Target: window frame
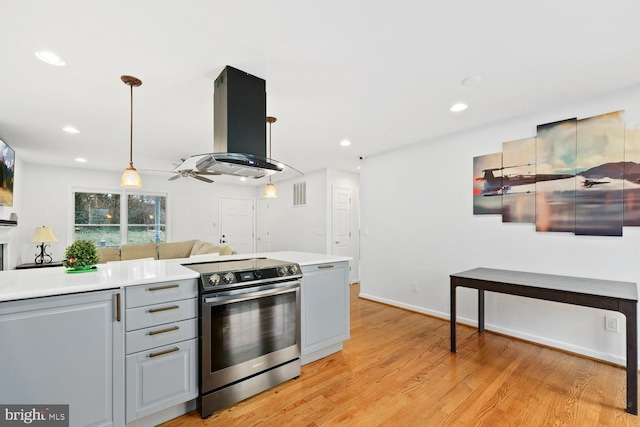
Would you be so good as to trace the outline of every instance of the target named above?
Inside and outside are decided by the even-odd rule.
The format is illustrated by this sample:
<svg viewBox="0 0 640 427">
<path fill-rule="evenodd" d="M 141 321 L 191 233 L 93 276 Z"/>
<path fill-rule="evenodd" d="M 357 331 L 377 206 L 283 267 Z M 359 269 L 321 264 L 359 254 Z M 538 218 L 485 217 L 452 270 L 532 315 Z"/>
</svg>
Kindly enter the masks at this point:
<svg viewBox="0 0 640 427">
<path fill-rule="evenodd" d="M 165 242 L 171 242 L 171 214 L 169 193 L 164 191 L 139 190 L 133 189 L 127 189 L 119 187 L 99 187 L 69 186 L 67 233 L 67 242 L 74 242 L 75 218 L 75 193 L 80 192 L 85 193 L 118 194 L 120 198 L 120 246 L 127 244 L 128 222 L 128 195 L 158 196 L 165 197 L 165 216 L 166 220 L 165 227 Z"/>
</svg>

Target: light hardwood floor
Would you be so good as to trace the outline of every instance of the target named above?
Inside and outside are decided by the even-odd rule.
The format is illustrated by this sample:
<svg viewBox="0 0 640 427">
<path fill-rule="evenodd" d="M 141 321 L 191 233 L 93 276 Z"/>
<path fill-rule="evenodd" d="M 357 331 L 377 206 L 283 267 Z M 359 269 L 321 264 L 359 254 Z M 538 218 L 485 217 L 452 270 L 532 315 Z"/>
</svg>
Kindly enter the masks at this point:
<svg viewBox="0 0 640 427">
<path fill-rule="evenodd" d="M 354 284 L 351 288 L 351 336 L 343 351 L 302 367 L 302 376 L 214 414 L 204 421 L 195 411 L 164 424 L 165 427 L 213 426 L 501 426 L 640 426 L 640 418 L 625 412 L 625 369 L 492 333 L 478 334 L 475 328 L 458 326 L 458 354 L 449 352 L 449 322 L 358 298 L 359 286 Z"/>
</svg>

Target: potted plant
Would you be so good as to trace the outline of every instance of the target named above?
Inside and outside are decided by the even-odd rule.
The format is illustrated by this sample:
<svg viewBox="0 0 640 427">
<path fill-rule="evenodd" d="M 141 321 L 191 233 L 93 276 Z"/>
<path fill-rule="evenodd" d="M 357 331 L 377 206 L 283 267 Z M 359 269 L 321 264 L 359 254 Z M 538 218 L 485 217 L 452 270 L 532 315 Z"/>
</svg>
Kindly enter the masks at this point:
<svg viewBox="0 0 640 427">
<path fill-rule="evenodd" d="M 65 258 L 62 262 L 63 266 L 69 269 L 71 269 L 66 271 L 95 271 L 96 269 L 92 267 L 99 262 L 99 257 L 97 249 L 93 242 L 86 240 L 76 240 L 71 245 L 66 248 L 65 254 Z"/>
</svg>

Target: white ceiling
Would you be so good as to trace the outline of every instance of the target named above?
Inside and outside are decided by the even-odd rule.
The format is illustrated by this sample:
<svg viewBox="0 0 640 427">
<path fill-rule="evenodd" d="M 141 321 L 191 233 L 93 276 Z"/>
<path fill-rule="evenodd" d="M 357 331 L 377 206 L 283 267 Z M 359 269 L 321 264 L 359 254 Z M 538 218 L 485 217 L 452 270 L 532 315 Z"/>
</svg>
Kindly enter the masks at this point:
<svg viewBox="0 0 640 427">
<path fill-rule="evenodd" d="M 0 14 L 0 137 L 15 149 L 17 158 L 27 161 L 93 169 L 123 170 L 129 162 L 129 88 L 119 78 L 126 73 L 140 78 L 144 85 L 134 89 L 134 165 L 139 169 L 170 170 L 178 159 L 213 150 L 213 81 L 227 64 L 267 80 L 267 113 L 278 118 L 272 129 L 273 157 L 306 173 L 327 167 L 357 172 L 358 156 L 369 156 L 394 148 L 635 85 L 640 84 L 640 2 L 633 0 L 443 1 L 397 0 L 390 2 L 363 0 L 284 1 L 144 0 L 22 0 L 4 2 Z M 66 67 L 54 67 L 36 59 L 34 51 L 51 50 L 66 60 Z M 469 104 L 468 111 L 452 114 L 448 107 L 460 100 Z M 481 83 L 464 87 L 460 81 L 475 74 L 482 77 Z M 81 131 L 73 136 L 60 129 L 69 124 Z M 83 166 L 73 161 L 78 155 L 89 160 Z M 351 147 L 340 147 L 339 142 L 346 138 L 352 142 Z"/>
</svg>

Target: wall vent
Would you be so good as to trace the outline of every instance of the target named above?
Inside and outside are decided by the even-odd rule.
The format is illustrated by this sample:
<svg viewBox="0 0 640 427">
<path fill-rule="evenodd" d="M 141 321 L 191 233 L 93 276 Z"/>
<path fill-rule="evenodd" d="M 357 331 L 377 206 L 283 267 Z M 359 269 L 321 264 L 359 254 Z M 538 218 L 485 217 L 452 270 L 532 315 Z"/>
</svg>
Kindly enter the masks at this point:
<svg viewBox="0 0 640 427">
<path fill-rule="evenodd" d="M 293 206 L 306 206 L 306 182 L 293 183 Z"/>
</svg>

